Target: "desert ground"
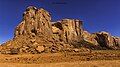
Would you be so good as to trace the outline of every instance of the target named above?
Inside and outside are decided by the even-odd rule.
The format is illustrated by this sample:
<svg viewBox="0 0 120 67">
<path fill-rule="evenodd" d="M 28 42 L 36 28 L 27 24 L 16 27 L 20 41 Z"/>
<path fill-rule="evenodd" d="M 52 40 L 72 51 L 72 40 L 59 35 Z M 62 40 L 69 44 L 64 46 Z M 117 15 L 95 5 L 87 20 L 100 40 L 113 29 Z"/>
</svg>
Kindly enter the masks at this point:
<svg viewBox="0 0 120 67">
<path fill-rule="evenodd" d="M 88 52 L 67 52 L 53 53 L 49 53 L 33 54 L 25 54 L 11 55 L 7 55 L 1 54 L 0 57 L 0 67 L 120 67 L 120 51 L 118 50 L 95 50 L 90 53 Z"/>
<path fill-rule="evenodd" d="M 83 61 L 71 62 L 67 62 L 53 63 L 43 63 L 37 64 L 31 63 L 33 64 L 28 64 L 14 63 L 0 63 L 0 66 L 3 67 L 120 67 L 120 60 L 101 60 L 97 61 Z"/>
</svg>

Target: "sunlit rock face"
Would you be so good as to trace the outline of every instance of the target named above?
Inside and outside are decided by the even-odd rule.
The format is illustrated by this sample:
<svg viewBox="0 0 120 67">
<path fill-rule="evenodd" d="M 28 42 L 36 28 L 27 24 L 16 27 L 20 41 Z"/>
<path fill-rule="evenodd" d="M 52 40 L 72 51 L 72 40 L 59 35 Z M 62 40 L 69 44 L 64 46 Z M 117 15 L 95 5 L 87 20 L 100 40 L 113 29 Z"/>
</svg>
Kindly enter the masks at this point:
<svg viewBox="0 0 120 67">
<path fill-rule="evenodd" d="M 53 24 L 52 25 L 52 29 L 55 36 L 58 36 L 59 40 L 64 42 L 67 43 L 68 43 L 75 46 L 76 47 L 80 45 L 80 41 L 82 40 L 82 29 L 83 31 L 82 26 L 82 21 L 73 19 L 64 19 L 62 20 L 57 22 Z"/>
<path fill-rule="evenodd" d="M 44 47 L 44 51 L 49 52 L 51 51 L 53 46 L 54 46 L 54 50 L 54 51 L 58 51 L 56 50 L 55 49 L 57 48 L 56 45 L 57 44 L 52 36 L 53 36 L 51 22 L 51 17 L 49 13 L 50 12 L 48 12 L 42 8 L 39 9 L 35 7 L 31 6 L 27 8 L 23 15 L 23 18 L 20 24 L 16 27 L 14 35 L 14 38 L 11 40 L 3 44 L 3 46 L 1 50 L 2 53 L 13 53 L 12 51 L 16 51 L 15 53 L 38 53 L 40 52 L 40 48 L 39 50 L 36 49 L 40 46 L 43 46 Z"/>
<path fill-rule="evenodd" d="M 78 45 L 77 43 L 79 43 L 82 38 L 81 36 L 82 26 L 82 22 L 80 20 L 68 19 L 63 19 L 62 21 L 58 22 L 55 24 L 51 24 L 51 17 L 49 13 L 50 12 L 48 12 L 42 8 L 39 9 L 35 7 L 31 6 L 27 8 L 23 15 L 23 19 L 20 24 L 16 27 L 14 35 L 14 38 L 12 40 L 8 41 L 2 45 L 1 52 L 1 53 L 6 54 L 10 54 L 27 53 L 31 53 L 33 54 L 43 52 L 57 52 L 63 50 L 70 49 Z"/>
<path fill-rule="evenodd" d="M 23 15 L 23 20 L 22 21 L 17 27 L 15 31 L 15 36 L 24 35 L 40 35 L 38 34 L 46 36 L 51 36 L 52 34 L 52 30 L 51 32 L 52 29 L 50 21 L 51 21 L 51 17 L 49 13 L 45 10 L 42 8 L 38 9 L 35 7 L 31 6 L 27 8 Z"/>
<path fill-rule="evenodd" d="M 90 34 L 89 32 L 85 31 L 83 31 L 83 35 L 82 33 L 84 41 L 86 41 L 92 44 L 92 45 L 96 45 L 96 46 L 100 44 L 95 40 L 96 35 L 94 34 Z"/>
</svg>

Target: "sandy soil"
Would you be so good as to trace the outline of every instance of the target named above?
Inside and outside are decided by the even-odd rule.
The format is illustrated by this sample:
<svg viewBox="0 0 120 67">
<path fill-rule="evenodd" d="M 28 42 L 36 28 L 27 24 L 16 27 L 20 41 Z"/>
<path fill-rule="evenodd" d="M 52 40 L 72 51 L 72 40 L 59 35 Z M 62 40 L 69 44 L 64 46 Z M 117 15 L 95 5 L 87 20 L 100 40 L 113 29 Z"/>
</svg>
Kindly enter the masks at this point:
<svg viewBox="0 0 120 67">
<path fill-rule="evenodd" d="M 100 60 L 98 61 L 83 61 L 71 62 L 67 62 L 53 63 L 48 63 L 34 64 L 22 64 L 18 63 L 20 64 L 16 63 L 0 63 L 0 67 L 120 67 L 120 60 L 110 60 L 112 61 L 108 60 L 101 60 L 103 61 Z"/>
<path fill-rule="evenodd" d="M 24 54 L 12 55 L 8 55 L 0 54 L 0 67 L 120 67 L 120 51 L 110 51 L 106 50 L 108 51 L 104 50 L 105 51 L 101 50 L 103 51 L 99 50 L 101 51 L 92 51 L 91 53 L 87 52 L 89 53 L 81 52 L 83 53 L 79 52 L 77 53 L 73 52 L 61 53 L 62 52 L 58 53 L 50 53 L 34 54 Z"/>
</svg>

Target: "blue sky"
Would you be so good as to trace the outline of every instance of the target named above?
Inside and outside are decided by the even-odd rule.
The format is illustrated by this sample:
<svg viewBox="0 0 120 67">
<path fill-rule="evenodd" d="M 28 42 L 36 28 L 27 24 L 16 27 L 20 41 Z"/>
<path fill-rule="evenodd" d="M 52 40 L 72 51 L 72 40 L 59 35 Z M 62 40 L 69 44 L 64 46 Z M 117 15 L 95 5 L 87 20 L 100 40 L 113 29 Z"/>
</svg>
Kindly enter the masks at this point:
<svg viewBox="0 0 120 67">
<path fill-rule="evenodd" d="M 0 0 L 0 43 L 2 43 L 12 38 L 13 38 L 14 32 L 14 28 L 21 22 L 22 16 L 23 13 L 28 6 L 35 6 L 39 8 L 41 7 L 45 9 L 50 12 L 50 13 L 52 17 L 52 21 L 55 21 L 60 20 L 64 18 L 68 18 L 79 19 L 84 21 L 83 26 L 87 31 L 92 32 L 102 31 L 103 30 L 109 32 L 113 35 L 116 36 L 120 36 L 120 4 L 120 0 Z"/>
</svg>

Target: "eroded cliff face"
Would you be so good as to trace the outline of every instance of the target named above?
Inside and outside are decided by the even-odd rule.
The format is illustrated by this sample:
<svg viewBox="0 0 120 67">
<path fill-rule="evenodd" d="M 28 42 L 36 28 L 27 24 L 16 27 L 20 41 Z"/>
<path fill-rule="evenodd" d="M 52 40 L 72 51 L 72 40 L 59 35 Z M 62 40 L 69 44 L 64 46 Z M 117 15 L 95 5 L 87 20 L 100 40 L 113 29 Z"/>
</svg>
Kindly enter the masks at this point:
<svg viewBox="0 0 120 67">
<path fill-rule="evenodd" d="M 82 22 L 81 20 L 73 19 L 64 19 L 60 21 L 58 21 L 54 23 L 51 22 L 51 17 L 49 13 L 50 12 L 48 12 L 42 8 L 39 9 L 35 7 L 31 6 L 27 8 L 23 15 L 23 19 L 20 24 L 16 27 L 14 35 L 14 38 L 8 41 L 0 46 L 0 53 L 5 54 L 10 54 L 27 53 L 31 53 L 33 54 L 45 52 L 51 52 L 68 51 L 74 51 L 74 49 L 78 50 L 78 48 L 83 47 L 85 47 L 91 49 L 120 49 L 120 38 L 118 37 L 114 37 L 109 34 L 110 33 L 104 32 L 99 32 L 92 34 L 84 30 L 83 30 L 82 26 Z"/>
<path fill-rule="evenodd" d="M 42 8 L 38 9 L 35 7 L 31 6 L 27 8 L 23 15 L 23 19 L 20 24 L 16 27 L 14 35 L 14 38 L 12 40 L 8 41 L 2 45 L 1 52 L 1 53 L 5 54 L 9 54 L 14 53 L 12 54 L 25 53 L 33 53 L 50 52 L 56 52 L 60 51 L 69 50 L 77 46 L 77 43 L 79 43 L 82 37 L 81 36 L 82 26 L 82 22 L 80 20 L 68 19 L 64 19 L 61 21 L 54 24 L 51 24 L 51 17 L 49 13 L 50 12 L 48 12 Z"/>
<path fill-rule="evenodd" d="M 51 17 L 49 13 L 50 12 L 48 12 L 42 8 L 38 9 L 35 7 L 31 6 L 27 8 L 23 15 L 23 19 L 21 23 L 17 26 L 15 30 L 14 37 L 13 39 L 3 44 L 2 47 L 1 52 L 4 53 L 31 53 L 35 54 L 33 53 L 48 52 L 54 52 L 58 51 L 59 48 L 57 46 L 58 44 L 53 37 L 51 22 Z"/>
<path fill-rule="evenodd" d="M 120 38 L 112 36 L 107 32 L 101 31 L 103 32 L 98 32 L 94 34 L 96 34 L 96 38 L 95 38 L 99 44 L 99 45 L 105 49 L 107 48 L 110 49 L 119 49 L 120 41 L 119 40 Z"/>
<path fill-rule="evenodd" d="M 34 35 L 32 36 L 38 35 L 42 35 L 50 37 L 52 34 L 51 28 L 52 29 L 51 25 L 50 21 L 51 23 L 51 17 L 49 13 L 45 10 L 41 8 L 39 9 L 38 9 L 35 7 L 30 6 L 30 7 L 27 8 L 23 15 L 23 20 L 22 21 L 17 27 L 15 31 L 15 37 L 21 35 Z"/>
<path fill-rule="evenodd" d="M 84 41 L 83 45 L 87 46 L 85 45 L 86 43 L 88 48 L 97 49 L 120 49 L 120 38 L 118 37 L 113 36 L 107 32 L 104 31 L 93 33 L 92 34 L 86 31 L 83 31 L 83 35 L 82 33 L 83 37 L 83 43 Z"/>
<path fill-rule="evenodd" d="M 52 24 L 52 29 L 55 36 L 59 38 L 59 40 L 65 42 L 63 43 L 67 43 L 76 47 L 78 47 L 80 44 L 81 39 L 82 41 L 82 21 L 73 19 L 64 19 L 60 21 L 59 21 L 56 23 Z"/>
<path fill-rule="evenodd" d="M 100 44 L 96 41 L 95 37 L 97 36 L 94 34 L 92 34 L 86 31 L 83 31 L 83 35 L 82 33 L 84 41 L 86 41 L 92 44 L 93 45 L 99 46 L 98 45 Z"/>
</svg>

